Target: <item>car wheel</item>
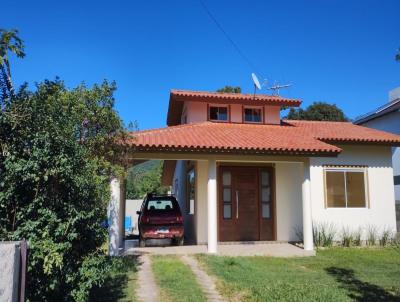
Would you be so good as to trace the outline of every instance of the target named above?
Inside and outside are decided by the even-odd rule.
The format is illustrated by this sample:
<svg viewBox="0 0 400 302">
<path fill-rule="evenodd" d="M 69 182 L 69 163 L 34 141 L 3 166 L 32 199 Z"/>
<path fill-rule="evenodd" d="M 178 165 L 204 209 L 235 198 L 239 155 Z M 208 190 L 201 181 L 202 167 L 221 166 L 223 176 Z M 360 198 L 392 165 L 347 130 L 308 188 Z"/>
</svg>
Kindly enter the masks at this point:
<svg viewBox="0 0 400 302">
<path fill-rule="evenodd" d="M 178 238 L 175 238 L 175 244 L 178 246 L 182 246 L 184 242 L 184 238 L 182 237 Z"/>
<path fill-rule="evenodd" d="M 146 243 L 145 239 L 141 238 L 139 238 L 139 247 L 146 247 Z"/>
</svg>

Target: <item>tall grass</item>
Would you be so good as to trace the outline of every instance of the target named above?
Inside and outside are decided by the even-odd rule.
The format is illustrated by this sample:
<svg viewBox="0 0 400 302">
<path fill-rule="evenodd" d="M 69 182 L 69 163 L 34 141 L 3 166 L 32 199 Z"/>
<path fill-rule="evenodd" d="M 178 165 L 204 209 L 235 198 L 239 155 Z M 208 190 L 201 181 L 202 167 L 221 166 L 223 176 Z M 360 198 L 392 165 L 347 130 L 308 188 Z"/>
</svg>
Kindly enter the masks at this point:
<svg viewBox="0 0 400 302">
<path fill-rule="evenodd" d="M 344 227 L 342 228 L 341 237 L 341 245 L 345 247 L 349 247 L 353 244 L 354 236 L 353 238 L 353 233 L 350 229 L 349 227 Z"/>
<path fill-rule="evenodd" d="M 382 246 L 386 246 L 390 244 L 393 241 L 394 237 L 394 233 L 389 227 L 385 227 L 382 232 L 379 238 L 379 244 Z"/>
<path fill-rule="evenodd" d="M 372 246 L 376 244 L 378 237 L 378 230 L 377 226 L 370 224 L 369 223 L 366 227 L 366 242 L 368 246 Z"/>
<path fill-rule="evenodd" d="M 313 231 L 314 243 L 316 247 L 330 247 L 332 246 L 334 242 L 334 238 L 336 234 L 336 228 L 334 224 L 333 223 L 321 222 L 314 222 L 313 225 Z"/>
<path fill-rule="evenodd" d="M 360 227 L 354 231 L 353 234 L 353 240 L 352 244 L 355 246 L 361 246 L 362 244 L 362 237 L 363 231 L 361 227 Z"/>
</svg>

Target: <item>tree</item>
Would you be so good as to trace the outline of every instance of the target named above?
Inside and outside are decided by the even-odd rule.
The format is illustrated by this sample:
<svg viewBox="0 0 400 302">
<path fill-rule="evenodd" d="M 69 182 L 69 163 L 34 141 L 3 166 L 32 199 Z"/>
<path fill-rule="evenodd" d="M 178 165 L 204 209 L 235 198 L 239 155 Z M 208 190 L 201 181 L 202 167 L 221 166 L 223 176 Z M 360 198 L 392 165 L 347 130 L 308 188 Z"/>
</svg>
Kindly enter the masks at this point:
<svg viewBox="0 0 400 302">
<path fill-rule="evenodd" d="M 291 108 L 286 118 L 290 120 L 306 120 L 327 121 L 348 121 L 348 119 L 345 115 L 343 111 L 334 104 L 330 104 L 323 102 L 315 102 L 309 106 L 304 110 L 301 108 L 297 109 Z"/>
<path fill-rule="evenodd" d="M 161 161 L 152 160 L 135 166 L 128 171 L 127 180 L 127 198 L 132 199 L 139 199 L 144 197 L 146 193 L 153 192 L 160 194 L 167 193 L 168 188 L 161 185 L 161 179 L 163 162 Z"/>
<path fill-rule="evenodd" d="M 225 86 L 222 88 L 217 90 L 217 92 L 222 93 L 241 93 L 241 87 L 237 86 L 233 87 L 235 86 Z"/>
<path fill-rule="evenodd" d="M 0 113 L 0 240 L 28 240 L 30 250 L 27 294 L 29 301 L 87 301 L 91 287 L 101 285 L 104 280 L 109 263 L 101 247 L 106 240 L 107 232 L 101 225 L 106 218 L 106 209 L 109 198 L 109 178 L 111 174 L 121 173 L 121 169 L 111 164 L 109 159 L 114 156 L 113 145 L 123 131 L 121 122 L 113 107 L 115 84 L 106 82 L 88 89 L 84 84 L 69 91 L 59 79 L 54 81 L 45 81 L 37 85 L 35 91 L 30 91 L 25 87 L 21 88 Z"/>
<path fill-rule="evenodd" d="M 399 61 L 400 61 L 400 47 L 397 51 L 397 53 L 395 57 L 396 60 Z"/>
<path fill-rule="evenodd" d="M 14 97 L 14 89 L 12 81 L 10 64 L 9 59 L 8 53 L 10 52 L 14 54 L 19 58 L 23 58 L 25 55 L 24 50 L 24 46 L 23 41 L 19 38 L 18 34 L 18 30 L 14 29 L 8 31 L 0 28 L 0 84 L 2 91 L 2 96 L 3 102 L 10 98 Z"/>
</svg>

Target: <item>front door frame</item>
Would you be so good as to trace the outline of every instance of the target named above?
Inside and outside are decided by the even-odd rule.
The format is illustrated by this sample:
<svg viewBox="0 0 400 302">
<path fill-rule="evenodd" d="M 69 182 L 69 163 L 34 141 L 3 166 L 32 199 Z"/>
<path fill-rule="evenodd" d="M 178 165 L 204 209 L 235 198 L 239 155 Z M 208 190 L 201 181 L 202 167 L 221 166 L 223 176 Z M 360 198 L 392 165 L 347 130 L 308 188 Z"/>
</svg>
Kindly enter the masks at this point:
<svg viewBox="0 0 400 302">
<path fill-rule="evenodd" d="M 222 188 L 222 174 L 221 172 L 223 167 L 248 167 L 257 168 L 258 196 L 257 202 L 258 210 L 258 241 L 260 241 L 261 235 L 261 223 L 263 218 L 261 216 L 260 175 L 263 168 L 269 170 L 271 177 L 271 200 L 272 226 L 273 227 L 272 234 L 273 238 L 272 241 L 277 241 L 277 227 L 276 194 L 276 188 L 275 165 L 272 163 L 264 163 L 266 164 L 258 163 L 242 163 L 222 162 L 218 162 L 217 165 L 217 201 L 218 205 L 217 207 L 218 227 L 217 238 L 219 242 L 221 238 L 221 230 L 222 214 L 223 204 L 221 188 Z"/>
</svg>

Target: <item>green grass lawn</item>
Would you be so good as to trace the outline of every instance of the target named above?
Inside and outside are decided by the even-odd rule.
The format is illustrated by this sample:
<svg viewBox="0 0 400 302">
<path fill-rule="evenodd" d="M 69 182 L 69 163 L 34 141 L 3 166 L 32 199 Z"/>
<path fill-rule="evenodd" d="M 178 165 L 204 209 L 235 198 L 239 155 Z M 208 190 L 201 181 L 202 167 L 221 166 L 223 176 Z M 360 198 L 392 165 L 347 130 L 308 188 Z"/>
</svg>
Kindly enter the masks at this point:
<svg viewBox="0 0 400 302">
<path fill-rule="evenodd" d="M 207 301 L 201 289 L 196 280 L 195 276 L 191 270 L 190 267 L 183 263 L 178 257 L 172 256 L 152 256 L 152 269 L 161 292 L 161 301 L 172 301 L 177 302 L 182 301 L 200 301 Z"/>
<path fill-rule="evenodd" d="M 137 277 L 137 268 L 138 264 L 136 256 L 126 256 L 115 260 L 119 262 L 117 264 L 111 273 L 107 278 L 105 283 L 102 287 L 94 289 L 91 294 L 90 301 L 103 302 L 133 302 L 137 301 L 135 293 Z"/>
<path fill-rule="evenodd" d="M 297 258 L 241 257 L 226 257 L 199 255 L 198 259 L 208 272 L 216 276 L 219 280 L 218 288 L 223 295 L 234 301 L 400 301 L 400 251 L 393 248 L 379 249 L 334 248 L 318 251 L 317 257 Z"/>
</svg>

